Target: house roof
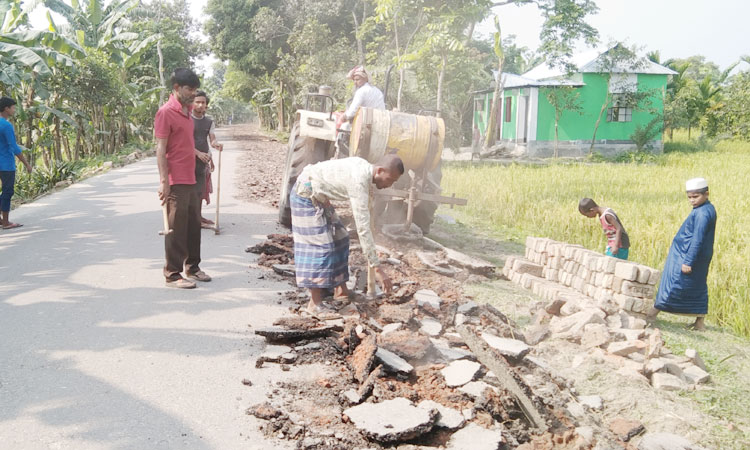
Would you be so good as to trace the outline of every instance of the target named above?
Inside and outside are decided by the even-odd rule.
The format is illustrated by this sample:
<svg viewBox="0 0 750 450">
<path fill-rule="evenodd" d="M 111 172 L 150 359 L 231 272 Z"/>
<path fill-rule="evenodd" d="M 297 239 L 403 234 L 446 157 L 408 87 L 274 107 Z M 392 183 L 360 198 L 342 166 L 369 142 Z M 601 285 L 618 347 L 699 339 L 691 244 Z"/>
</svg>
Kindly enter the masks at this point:
<svg viewBox="0 0 750 450">
<path fill-rule="evenodd" d="M 538 80 L 515 74 L 507 73 L 503 73 L 503 89 L 511 89 L 527 87 L 572 86 L 583 86 L 585 83 L 564 79 Z M 483 89 L 472 93 L 480 93 L 493 92 L 494 88 Z M 493 75 L 496 81 L 498 72 L 493 70 Z"/>
<path fill-rule="evenodd" d="M 595 50 L 589 51 L 575 55 L 571 59 L 571 64 L 578 68 L 578 73 L 599 73 L 610 70 L 603 68 L 602 56 L 616 47 L 616 46 L 602 52 Z M 621 65 L 617 66 L 612 69 L 612 73 L 632 73 L 673 75 L 677 72 L 653 62 L 644 57 L 639 57 L 635 64 Z M 546 80 L 552 78 L 566 77 L 567 73 L 564 69 L 556 67 L 544 63 L 523 74 L 522 77 L 537 80 Z"/>
</svg>

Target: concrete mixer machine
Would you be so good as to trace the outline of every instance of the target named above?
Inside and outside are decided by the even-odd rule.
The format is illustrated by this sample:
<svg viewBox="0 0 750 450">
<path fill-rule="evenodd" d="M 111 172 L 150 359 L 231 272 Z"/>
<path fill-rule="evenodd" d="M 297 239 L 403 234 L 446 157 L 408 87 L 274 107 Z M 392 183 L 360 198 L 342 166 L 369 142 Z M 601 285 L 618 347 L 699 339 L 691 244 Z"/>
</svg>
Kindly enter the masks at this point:
<svg viewBox="0 0 750 450">
<path fill-rule="evenodd" d="M 464 205 L 468 202 L 464 199 L 440 195 L 441 161 L 445 131 L 445 126 L 442 118 L 361 107 L 352 122 L 351 132 L 336 128 L 336 119 L 333 113 L 334 101 L 330 94 L 330 88 L 322 87 L 317 94 L 308 94 L 305 109 L 298 110 L 290 138 L 279 204 L 279 221 L 286 226 L 291 226 L 291 213 L 289 207 L 289 193 L 302 169 L 307 165 L 338 157 L 357 156 L 374 163 L 387 153 L 396 153 L 403 160 L 406 171 L 397 184 L 388 189 L 376 190 L 376 199 L 373 208 L 376 227 L 396 223 L 403 224 L 406 230 L 413 229 L 412 223 L 416 225 L 426 234 L 434 219 L 434 215 L 438 203 L 453 205 Z"/>
</svg>

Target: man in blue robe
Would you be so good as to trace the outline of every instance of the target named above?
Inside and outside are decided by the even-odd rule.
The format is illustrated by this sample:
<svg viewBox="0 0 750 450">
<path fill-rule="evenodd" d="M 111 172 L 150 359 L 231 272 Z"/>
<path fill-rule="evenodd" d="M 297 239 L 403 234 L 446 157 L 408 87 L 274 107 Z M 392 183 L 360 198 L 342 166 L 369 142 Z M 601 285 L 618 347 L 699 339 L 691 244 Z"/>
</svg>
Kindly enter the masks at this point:
<svg viewBox="0 0 750 450">
<path fill-rule="evenodd" d="M 693 208 L 674 238 L 666 261 L 654 306 L 648 315 L 652 320 L 661 311 L 679 314 L 696 315 L 696 321 L 689 327 L 698 330 L 705 330 L 704 318 L 708 311 L 708 299 L 707 276 L 713 253 L 716 220 L 717 218 L 715 208 L 708 200 L 709 193 L 707 181 L 702 178 L 694 178 L 686 182 L 687 197 Z"/>
</svg>

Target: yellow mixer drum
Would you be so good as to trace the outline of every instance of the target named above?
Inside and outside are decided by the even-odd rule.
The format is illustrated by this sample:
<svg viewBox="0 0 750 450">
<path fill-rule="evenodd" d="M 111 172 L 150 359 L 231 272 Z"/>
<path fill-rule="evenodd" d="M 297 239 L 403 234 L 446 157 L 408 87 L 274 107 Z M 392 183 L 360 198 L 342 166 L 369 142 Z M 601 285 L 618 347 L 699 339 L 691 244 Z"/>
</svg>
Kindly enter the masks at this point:
<svg viewBox="0 0 750 450">
<path fill-rule="evenodd" d="M 363 107 L 359 109 L 352 123 L 352 129 L 350 139 L 350 155 L 362 157 L 372 163 L 376 162 L 385 154 L 395 151 L 402 160 L 406 170 L 412 169 L 416 171 L 426 168 L 431 171 L 440 163 L 445 133 L 444 121 L 440 118 L 402 113 Z"/>
</svg>

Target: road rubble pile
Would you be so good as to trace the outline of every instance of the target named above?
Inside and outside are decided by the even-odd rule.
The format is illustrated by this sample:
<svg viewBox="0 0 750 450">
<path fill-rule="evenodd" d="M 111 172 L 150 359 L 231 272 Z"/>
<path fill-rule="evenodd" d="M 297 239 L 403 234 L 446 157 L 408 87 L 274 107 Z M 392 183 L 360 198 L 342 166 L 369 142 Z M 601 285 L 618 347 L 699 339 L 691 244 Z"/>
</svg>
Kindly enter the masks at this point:
<svg viewBox="0 0 750 450">
<path fill-rule="evenodd" d="M 260 420 L 260 427 L 268 437 L 292 441 L 301 449 L 368 449 L 372 448 L 425 449 L 545 449 L 636 448 L 629 440 L 646 432 L 639 422 L 620 419 L 604 425 L 596 412 L 602 408 L 602 398 L 578 396 L 571 382 L 558 375 L 535 351 L 535 345 L 551 337 L 577 341 L 587 345 L 597 344 L 617 357 L 628 360 L 658 385 L 660 376 L 673 377 L 683 386 L 696 381 L 690 378 L 699 357 L 676 357 L 664 348 L 657 330 L 645 330 L 646 322 L 623 311 L 608 314 L 581 293 L 571 291 L 539 307 L 534 325 L 524 330 L 492 305 L 478 304 L 463 292 L 462 285 L 495 276 L 492 264 L 445 247 L 426 238 L 421 244 L 388 242 L 378 246 L 378 254 L 395 286 L 391 295 L 366 293 L 366 262 L 357 243 L 351 244 L 349 286 L 354 294 L 352 299 L 327 299 L 340 316 L 325 319 L 301 315 L 309 298 L 304 290 L 288 292 L 291 314 L 276 321 L 272 327 L 253 330 L 267 341 L 266 352 L 256 360 L 256 368 L 278 363 L 284 371 L 303 370 L 310 364 L 323 364 L 327 374 L 313 381 L 276 382 L 267 402 L 251 406 L 246 412 Z M 293 275 L 293 265 L 269 263 L 271 257 L 283 254 L 293 260 L 291 237 L 269 234 L 269 240 L 251 248 L 268 267 L 285 266 L 285 275 Z"/>
<path fill-rule="evenodd" d="M 677 390 L 686 389 L 711 380 L 705 364 L 695 350 L 689 349 L 682 356 L 674 354 L 665 346 L 659 328 L 648 328 L 643 313 L 652 307 L 659 271 L 646 266 L 606 256 L 578 246 L 541 238 L 528 237 L 526 243 L 526 258 L 509 257 L 503 269 L 504 276 L 546 300 L 537 310 L 535 336 L 549 336 L 578 343 L 587 349 L 600 348 L 618 365 L 623 375 L 647 379 L 654 388 L 665 390 Z"/>
</svg>

